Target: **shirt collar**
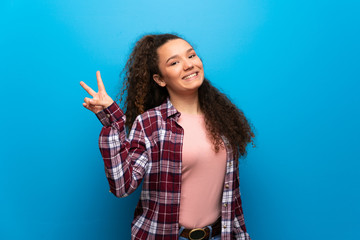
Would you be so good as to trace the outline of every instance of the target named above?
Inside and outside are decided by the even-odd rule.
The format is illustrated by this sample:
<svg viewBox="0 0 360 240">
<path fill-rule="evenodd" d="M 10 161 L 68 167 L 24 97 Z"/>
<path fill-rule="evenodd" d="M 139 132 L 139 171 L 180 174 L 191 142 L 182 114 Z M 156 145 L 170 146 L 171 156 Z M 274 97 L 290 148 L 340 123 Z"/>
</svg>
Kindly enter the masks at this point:
<svg viewBox="0 0 360 240">
<path fill-rule="evenodd" d="M 180 115 L 180 113 L 172 104 L 169 97 L 166 98 L 166 99 L 160 107 L 161 113 L 164 120 L 168 119 L 166 118 L 175 117 L 177 119 Z"/>
</svg>

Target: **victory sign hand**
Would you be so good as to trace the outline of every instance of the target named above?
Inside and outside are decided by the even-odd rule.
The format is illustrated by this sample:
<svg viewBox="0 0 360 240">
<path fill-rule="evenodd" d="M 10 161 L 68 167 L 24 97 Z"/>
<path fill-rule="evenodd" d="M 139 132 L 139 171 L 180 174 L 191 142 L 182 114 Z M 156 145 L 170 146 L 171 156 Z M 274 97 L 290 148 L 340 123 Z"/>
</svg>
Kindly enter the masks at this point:
<svg viewBox="0 0 360 240">
<path fill-rule="evenodd" d="M 113 103 L 113 101 L 110 96 L 106 93 L 105 88 L 103 82 L 101 78 L 100 71 L 97 71 L 96 73 L 98 88 L 98 92 L 96 92 L 83 82 L 81 80 L 80 84 L 93 98 L 91 99 L 87 97 L 85 97 L 84 101 L 83 106 L 89 110 L 95 113 L 97 113 L 101 111 L 109 106 Z"/>
</svg>

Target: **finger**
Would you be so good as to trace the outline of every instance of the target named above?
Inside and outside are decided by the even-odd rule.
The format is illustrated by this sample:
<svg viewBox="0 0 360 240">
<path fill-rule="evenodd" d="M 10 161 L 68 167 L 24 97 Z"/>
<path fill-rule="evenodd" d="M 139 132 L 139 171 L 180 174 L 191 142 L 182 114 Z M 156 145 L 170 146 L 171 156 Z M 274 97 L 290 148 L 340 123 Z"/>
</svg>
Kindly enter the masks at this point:
<svg viewBox="0 0 360 240">
<path fill-rule="evenodd" d="M 96 113 L 95 110 L 94 106 L 86 104 L 86 103 L 81 104 L 84 105 L 82 106 L 89 110 L 95 113 Z"/>
<path fill-rule="evenodd" d="M 88 105 L 84 102 L 84 103 L 81 104 L 86 108 L 90 110 Z"/>
<path fill-rule="evenodd" d="M 82 81 L 81 80 L 80 85 L 92 96 L 93 96 L 97 93 L 93 90 L 87 85 Z"/>
<path fill-rule="evenodd" d="M 84 97 L 84 101 L 90 108 L 90 106 L 94 106 L 95 104 L 94 100 L 86 97 L 85 99 Z"/>
<path fill-rule="evenodd" d="M 104 105 L 103 104 L 98 98 L 92 98 L 94 99 L 88 98 L 86 97 L 84 100 L 85 103 L 91 107 L 100 106 Z"/>
<path fill-rule="evenodd" d="M 99 93 L 100 91 L 105 92 L 105 88 L 103 82 L 101 78 L 100 71 L 98 71 L 96 72 L 98 87 Z"/>
</svg>

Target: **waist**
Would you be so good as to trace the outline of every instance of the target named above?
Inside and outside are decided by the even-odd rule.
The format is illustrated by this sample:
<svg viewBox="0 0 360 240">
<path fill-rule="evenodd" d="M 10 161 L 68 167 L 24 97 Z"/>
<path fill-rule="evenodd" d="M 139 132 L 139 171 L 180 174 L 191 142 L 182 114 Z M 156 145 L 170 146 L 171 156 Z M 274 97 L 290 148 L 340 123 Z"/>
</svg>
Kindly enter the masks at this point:
<svg viewBox="0 0 360 240">
<path fill-rule="evenodd" d="M 221 215 L 213 224 L 206 226 L 202 228 L 196 228 L 192 229 L 190 228 L 180 227 L 179 234 L 179 236 L 189 239 L 205 239 L 203 240 L 208 239 L 214 236 L 221 234 Z"/>
</svg>

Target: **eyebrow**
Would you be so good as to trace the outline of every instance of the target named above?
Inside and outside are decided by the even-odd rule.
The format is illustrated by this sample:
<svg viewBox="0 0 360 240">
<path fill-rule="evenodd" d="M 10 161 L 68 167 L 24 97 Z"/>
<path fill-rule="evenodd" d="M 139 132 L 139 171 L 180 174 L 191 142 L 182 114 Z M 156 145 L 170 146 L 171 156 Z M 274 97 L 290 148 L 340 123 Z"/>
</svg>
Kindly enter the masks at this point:
<svg viewBox="0 0 360 240">
<path fill-rule="evenodd" d="M 175 56 L 171 56 L 171 57 L 167 59 L 166 63 L 170 60 L 174 58 L 178 57 L 178 55 L 173 55 Z M 192 48 L 189 48 L 186 52 L 187 53 L 195 49 Z"/>
</svg>

